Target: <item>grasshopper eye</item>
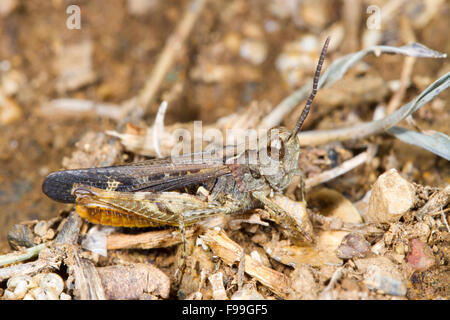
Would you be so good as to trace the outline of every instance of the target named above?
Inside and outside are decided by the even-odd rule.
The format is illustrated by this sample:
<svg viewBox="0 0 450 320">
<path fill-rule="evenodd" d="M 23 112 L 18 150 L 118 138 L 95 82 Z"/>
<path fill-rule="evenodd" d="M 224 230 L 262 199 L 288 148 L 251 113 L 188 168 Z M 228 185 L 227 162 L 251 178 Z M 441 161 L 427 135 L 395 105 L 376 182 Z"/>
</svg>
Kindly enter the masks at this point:
<svg viewBox="0 0 450 320">
<path fill-rule="evenodd" d="M 283 159 L 285 155 L 285 148 L 284 143 L 281 139 L 277 138 L 278 139 L 273 139 L 268 147 L 268 153 L 269 157 L 273 160 L 278 161 Z"/>
</svg>

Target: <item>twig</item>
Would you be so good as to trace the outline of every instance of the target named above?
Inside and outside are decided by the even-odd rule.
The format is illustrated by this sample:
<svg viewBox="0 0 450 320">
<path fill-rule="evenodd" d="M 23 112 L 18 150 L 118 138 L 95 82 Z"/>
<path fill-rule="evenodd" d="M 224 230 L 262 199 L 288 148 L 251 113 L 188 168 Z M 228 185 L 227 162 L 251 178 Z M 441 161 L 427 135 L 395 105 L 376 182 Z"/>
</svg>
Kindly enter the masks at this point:
<svg viewBox="0 0 450 320">
<path fill-rule="evenodd" d="M 72 211 L 65 222 L 62 228 L 59 232 L 53 244 L 60 245 L 75 245 L 77 242 L 80 230 L 82 223 L 81 217 L 74 211 Z"/>
<path fill-rule="evenodd" d="M 138 95 L 123 103 L 122 119 L 118 124 L 116 128 L 117 132 L 121 132 L 126 123 L 134 121 L 143 115 L 148 107 L 154 99 L 157 92 L 165 76 L 172 65 L 177 55 L 183 47 L 184 43 L 192 30 L 195 22 L 204 7 L 207 0 L 191 0 L 185 13 L 175 30 L 167 40 L 163 49 L 150 76 L 146 81 L 143 88 L 140 91 Z"/>
<path fill-rule="evenodd" d="M 367 150 L 367 151 L 363 152 L 356 156 L 344 162 L 338 166 L 332 169 L 325 171 L 310 178 L 306 179 L 305 183 L 305 187 L 308 189 L 318 185 L 334 179 L 344 174 L 366 162 L 370 159 L 375 155 L 377 150 L 376 146 L 372 146 L 374 147 Z"/>
<path fill-rule="evenodd" d="M 131 235 L 127 234 L 111 234 L 107 236 L 107 249 L 129 249 L 133 248 L 146 249 L 159 248 L 172 246 L 181 243 L 180 232 L 177 230 L 172 230 L 169 229 L 165 230 L 161 230 L 148 232 L 140 234 Z M 190 237 L 193 236 L 196 230 L 195 228 L 190 228 L 186 230 L 186 237 Z"/>
<path fill-rule="evenodd" d="M 153 99 L 165 75 L 172 65 L 175 58 L 182 48 L 193 27 L 196 20 L 204 7 L 206 0 L 192 0 L 187 9 L 182 19 L 179 23 L 175 31 L 166 42 L 165 46 L 158 59 L 150 77 L 146 82 L 144 88 L 139 92 L 137 104 L 146 109 Z"/>
<path fill-rule="evenodd" d="M 343 2 L 343 19 L 346 32 L 346 36 L 344 40 L 344 44 L 343 48 L 346 53 L 351 52 L 358 50 L 359 46 L 359 28 L 361 21 L 362 5 L 361 0 L 347 0 Z"/>
<path fill-rule="evenodd" d="M 241 290 L 242 288 L 243 283 L 244 279 L 245 263 L 245 251 L 243 248 L 242 250 L 239 262 L 237 275 L 238 281 L 238 290 Z"/>
<path fill-rule="evenodd" d="M 447 221 L 447 218 L 446 218 L 444 210 L 441 209 L 440 211 L 441 213 L 441 217 L 442 221 L 446 227 L 448 232 L 450 233 L 450 227 Z"/>
<path fill-rule="evenodd" d="M 212 295 L 214 300 L 228 300 L 228 299 L 225 288 L 224 289 L 223 277 L 223 273 L 221 272 L 217 272 L 217 273 L 210 275 L 208 278 L 212 288 Z"/>
<path fill-rule="evenodd" d="M 406 90 L 410 84 L 410 79 L 416 59 L 415 57 L 406 57 L 404 61 L 400 81 L 400 86 L 399 88 L 392 97 L 387 106 L 387 113 L 390 114 L 394 112 L 399 106 L 406 92 Z"/>
<path fill-rule="evenodd" d="M 74 246 L 69 246 L 67 250 L 67 257 L 65 261 L 68 266 L 70 272 L 73 276 L 75 280 L 75 286 L 74 293 L 82 300 L 106 300 L 105 294 L 100 277 L 93 263 L 86 259 L 81 258 L 78 252 L 78 248 Z"/>
<path fill-rule="evenodd" d="M 417 58 L 415 57 L 406 57 L 404 60 L 401 74 L 400 79 L 400 87 L 393 95 L 387 106 L 387 114 L 391 114 L 400 106 L 401 102 L 405 95 L 407 89 L 410 85 L 411 81 L 410 81 L 414 65 Z M 405 39 L 403 40 L 406 42 L 416 42 L 414 32 L 408 19 L 404 18 L 401 21 L 401 29 Z"/>
<path fill-rule="evenodd" d="M 371 145 L 367 151 L 363 152 L 356 156 L 344 162 L 338 166 L 332 169 L 323 172 L 313 176 L 305 180 L 305 188 L 308 189 L 334 179 L 350 171 L 364 163 L 368 162 L 376 153 L 377 149 L 375 145 Z M 286 192 L 286 194 L 292 194 L 299 185 L 301 181 L 301 177 L 297 176 L 298 177 L 294 177 L 291 183 Z"/>
<path fill-rule="evenodd" d="M 65 117 L 69 118 L 77 117 L 94 116 L 110 118 L 117 121 L 121 119 L 123 110 L 121 106 L 107 103 L 99 103 L 89 100 L 65 98 L 52 100 L 48 104 L 44 105 L 39 109 L 39 113 L 43 116 L 56 117 Z"/>
</svg>

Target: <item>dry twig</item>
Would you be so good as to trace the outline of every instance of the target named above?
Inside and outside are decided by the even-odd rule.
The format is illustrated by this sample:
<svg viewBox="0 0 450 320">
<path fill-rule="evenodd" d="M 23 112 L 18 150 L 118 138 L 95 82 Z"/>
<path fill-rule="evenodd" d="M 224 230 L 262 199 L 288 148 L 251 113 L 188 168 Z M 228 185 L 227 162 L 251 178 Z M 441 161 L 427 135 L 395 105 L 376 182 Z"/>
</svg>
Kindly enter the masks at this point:
<svg viewBox="0 0 450 320">
<path fill-rule="evenodd" d="M 205 5 L 206 0 L 193 0 L 189 5 L 183 17 L 179 23 L 174 33 L 168 39 L 157 61 L 151 76 L 146 82 L 138 97 L 138 104 L 144 108 L 146 108 L 152 101 L 165 75 L 172 65 L 177 54 L 179 53 L 191 31 L 198 17 Z"/>
</svg>

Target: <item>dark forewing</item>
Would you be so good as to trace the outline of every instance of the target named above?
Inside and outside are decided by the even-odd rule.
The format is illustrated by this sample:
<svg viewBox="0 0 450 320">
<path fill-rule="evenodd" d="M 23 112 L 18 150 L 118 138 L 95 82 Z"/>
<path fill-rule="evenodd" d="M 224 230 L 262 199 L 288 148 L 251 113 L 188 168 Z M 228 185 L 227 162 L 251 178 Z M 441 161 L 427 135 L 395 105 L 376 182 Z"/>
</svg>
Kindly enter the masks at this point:
<svg viewBox="0 0 450 320">
<path fill-rule="evenodd" d="M 229 168 L 220 161 L 211 161 L 193 162 L 186 159 L 175 159 L 169 158 L 150 160 L 142 162 L 116 166 L 59 171 L 49 174 L 45 180 L 42 187 L 44 193 L 55 201 L 73 203 L 75 200 L 71 193 L 74 184 L 79 184 L 91 186 L 102 189 L 111 189 L 124 192 L 147 191 L 152 192 L 178 189 L 183 187 L 200 183 L 204 181 L 230 173 Z"/>
</svg>

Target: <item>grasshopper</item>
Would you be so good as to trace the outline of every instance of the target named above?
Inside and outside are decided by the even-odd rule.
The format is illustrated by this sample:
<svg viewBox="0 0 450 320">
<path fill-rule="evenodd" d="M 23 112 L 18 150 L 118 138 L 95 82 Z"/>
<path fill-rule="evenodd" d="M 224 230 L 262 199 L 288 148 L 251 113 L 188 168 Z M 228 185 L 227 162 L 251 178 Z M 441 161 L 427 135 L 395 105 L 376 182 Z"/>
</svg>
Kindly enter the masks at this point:
<svg viewBox="0 0 450 320">
<path fill-rule="evenodd" d="M 316 93 L 321 69 L 329 42 L 329 37 L 323 47 L 316 70 L 313 83 L 313 88 L 295 128 L 292 132 L 283 127 L 277 127 L 269 130 L 266 139 L 259 140 L 256 149 L 238 153 L 229 152 L 227 148 L 217 157 L 200 161 L 192 161 L 192 155 L 188 154 L 175 159 L 170 157 L 116 166 L 59 171 L 49 174 L 43 184 L 43 192 L 55 201 L 75 203 L 78 214 L 89 222 L 122 227 L 174 226 L 180 229 L 184 245 L 185 226 L 193 225 L 204 218 L 219 214 L 232 214 L 258 208 L 264 208 L 275 222 L 290 231 L 296 237 L 311 241 L 310 237 L 295 220 L 270 198 L 273 194 L 283 192 L 290 184 L 294 176 L 302 175 L 298 165 L 300 146 L 297 136 L 309 112 Z M 268 151 L 278 160 L 273 162 L 271 156 L 265 158 L 259 157 L 258 163 L 251 163 L 245 159 L 251 154 L 259 156 Z"/>
</svg>

